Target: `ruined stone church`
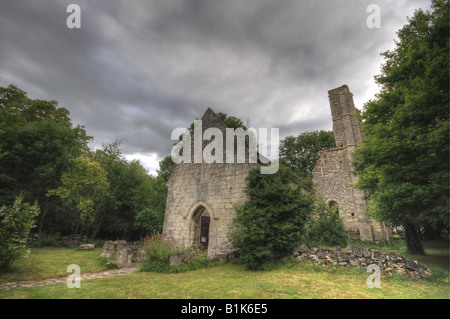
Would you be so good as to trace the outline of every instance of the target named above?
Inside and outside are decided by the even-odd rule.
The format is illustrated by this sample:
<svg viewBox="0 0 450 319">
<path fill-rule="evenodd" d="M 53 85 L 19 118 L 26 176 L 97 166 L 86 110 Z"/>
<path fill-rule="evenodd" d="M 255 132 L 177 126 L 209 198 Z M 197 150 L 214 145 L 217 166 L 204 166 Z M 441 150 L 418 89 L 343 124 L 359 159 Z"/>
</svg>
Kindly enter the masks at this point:
<svg viewBox="0 0 450 319">
<path fill-rule="evenodd" d="M 221 163 L 181 163 L 173 166 L 170 174 L 163 233 L 191 245 L 204 246 L 211 258 L 224 258 L 235 250 L 228 237 L 235 214 L 234 205 L 244 203 L 248 197 L 245 193 L 247 175 L 250 170 L 259 164 L 249 163 L 247 155 L 245 163 L 226 163 L 225 159 Z M 351 162 L 352 153 L 364 137 L 360 122 L 355 116 L 359 111 L 354 105 L 352 95 L 347 85 L 328 91 L 331 110 L 336 147 L 322 152 L 313 173 L 313 186 L 318 197 L 326 201 L 329 206 L 336 206 L 349 236 L 367 242 L 372 242 L 390 238 L 390 229 L 383 224 L 377 222 L 363 213 L 366 206 L 363 191 L 353 188 L 358 178 L 352 173 Z M 202 118 L 202 133 L 209 128 L 218 128 L 226 136 L 225 131 L 227 127 L 209 107 Z M 224 144 L 223 154 L 225 158 L 226 149 Z"/>
</svg>

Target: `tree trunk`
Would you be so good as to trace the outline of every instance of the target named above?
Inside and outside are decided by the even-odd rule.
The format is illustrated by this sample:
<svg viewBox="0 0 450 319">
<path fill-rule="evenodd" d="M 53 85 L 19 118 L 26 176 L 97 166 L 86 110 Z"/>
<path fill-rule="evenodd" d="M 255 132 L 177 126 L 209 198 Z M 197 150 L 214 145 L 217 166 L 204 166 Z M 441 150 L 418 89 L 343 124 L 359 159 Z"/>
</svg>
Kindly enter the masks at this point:
<svg viewBox="0 0 450 319">
<path fill-rule="evenodd" d="M 408 253 L 415 255 L 425 255 L 425 253 L 422 242 L 421 237 L 421 236 L 418 224 L 413 223 L 409 222 L 404 223 L 405 230 L 405 234 Z"/>
<path fill-rule="evenodd" d="M 45 203 L 45 209 L 43 211 L 42 215 L 40 216 L 41 218 L 39 223 L 38 234 L 41 235 L 42 233 L 42 231 L 44 220 L 47 214 L 48 210 L 48 205 L 49 207 L 48 200 L 49 202 L 48 196 Z"/>
<path fill-rule="evenodd" d="M 104 217 L 103 213 L 100 217 L 100 218 L 97 224 L 94 228 L 94 229 L 91 239 L 94 239 L 96 237 L 101 225 L 102 225 L 103 219 L 103 215 Z"/>
</svg>

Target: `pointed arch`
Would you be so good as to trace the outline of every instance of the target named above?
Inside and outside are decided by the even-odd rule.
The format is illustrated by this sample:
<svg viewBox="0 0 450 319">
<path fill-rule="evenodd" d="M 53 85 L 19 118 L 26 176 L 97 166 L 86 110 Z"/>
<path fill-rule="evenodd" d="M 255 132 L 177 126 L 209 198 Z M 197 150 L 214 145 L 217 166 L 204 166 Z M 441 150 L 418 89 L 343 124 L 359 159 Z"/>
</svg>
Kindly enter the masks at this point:
<svg viewBox="0 0 450 319">
<path fill-rule="evenodd" d="M 220 217 L 215 215 L 213 210 L 204 200 L 200 200 L 200 201 L 195 202 L 186 212 L 183 218 L 188 220 L 192 218 L 197 209 L 202 206 L 207 210 L 211 218 L 215 220 L 220 219 L 218 218 Z"/>
</svg>

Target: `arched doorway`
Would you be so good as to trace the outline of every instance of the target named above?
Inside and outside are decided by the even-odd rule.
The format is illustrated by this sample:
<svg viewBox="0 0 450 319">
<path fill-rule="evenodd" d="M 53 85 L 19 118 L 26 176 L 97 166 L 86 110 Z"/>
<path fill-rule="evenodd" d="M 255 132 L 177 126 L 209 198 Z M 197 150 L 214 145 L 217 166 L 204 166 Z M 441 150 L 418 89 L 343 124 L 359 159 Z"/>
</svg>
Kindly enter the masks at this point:
<svg viewBox="0 0 450 319">
<path fill-rule="evenodd" d="M 193 215 L 193 226 L 194 224 L 193 230 L 194 234 L 193 239 L 193 245 L 201 248 L 206 250 L 208 249 L 209 239 L 210 217 L 208 212 L 205 207 L 199 206 L 196 210 Z"/>
</svg>

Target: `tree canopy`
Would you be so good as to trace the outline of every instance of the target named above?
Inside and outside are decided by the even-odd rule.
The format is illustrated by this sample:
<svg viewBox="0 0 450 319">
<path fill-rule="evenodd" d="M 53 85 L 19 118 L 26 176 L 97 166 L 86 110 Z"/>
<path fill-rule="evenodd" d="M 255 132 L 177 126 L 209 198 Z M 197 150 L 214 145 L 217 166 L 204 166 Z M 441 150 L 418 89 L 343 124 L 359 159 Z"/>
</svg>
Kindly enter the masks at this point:
<svg viewBox="0 0 450 319">
<path fill-rule="evenodd" d="M 151 176 L 138 161 L 128 161 L 122 154 L 119 141 L 103 144 L 101 148 L 94 150 L 88 149 L 88 142 L 93 138 L 86 134 L 84 127 L 72 124 L 69 111 L 65 108 L 59 107 L 56 101 L 35 100 L 28 97 L 27 93 L 13 85 L 6 87 L 0 87 L 0 206 L 11 206 L 19 196 L 25 202 L 36 202 L 40 209 L 37 232 L 47 234 L 76 234 L 93 238 L 99 236 L 106 238 L 134 238 L 161 231 L 165 208 L 165 201 L 167 194 L 167 181 L 171 163 L 162 160 L 159 176 Z M 152 218 L 142 218 L 148 215 L 149 208 L 152 212 Z"/>
<path fill-rule="evenodd" d="M 417 10 L 404 27 L 398 31 L 398 40 L 394 49 L 381 53 L 386 58 L 380 74 L 375 78 L 381 89 L 375 100 L 366 103 L 362 117 L 366 138 L 354 155 L 354 166 L 359 178 L 358 187 L 365 190 L 371 200 L 367 213 L 378 219 L 405 227 L 408 250 L 412 253 L 420 254 L 424 253 L 420 240 L 420 231 L 426 224 L 444 224 L 448 230 L 449 204 L 449 57 L 449 2 L 442 0 L 433 0 L 432 5 L 432 12 Z"/>
<path fill-rule="evenodd" d="M 295 174 L 301 177 L 306 178 L 310 177 L 322 150 L 335 147 L 334 135 L 332 131 L 328 131 L 320 130 L 322 131 L 303 132 L 296 137 L 292 136 L 288 136 L 283 140 L 281 142 L 279 151 L 281 162 L 292 168 Z"/>
</svg>

